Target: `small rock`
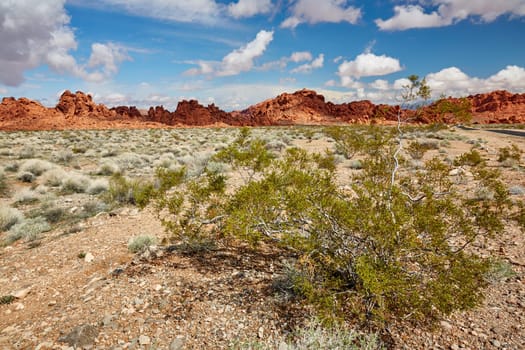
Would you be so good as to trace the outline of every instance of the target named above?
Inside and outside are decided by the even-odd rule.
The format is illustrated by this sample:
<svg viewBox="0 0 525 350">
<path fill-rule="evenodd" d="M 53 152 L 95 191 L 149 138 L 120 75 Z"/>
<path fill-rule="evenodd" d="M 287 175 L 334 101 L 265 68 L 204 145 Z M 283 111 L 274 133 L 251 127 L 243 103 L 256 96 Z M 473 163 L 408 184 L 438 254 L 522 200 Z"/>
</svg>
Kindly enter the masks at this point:
<svg viewBox="0 0 525 350">
<path fill-rule="evenodd" d="M 448 322 L 443 320 L 443 321 L 440 322 L 441 325 L 444 329 L 448 331 L 452 329 L 452 325 Z"/>
<path fill-rule="evenodd" d="M 154 290 L 158 292 L 159 291 L 163 288 L 162 287 L 160 284 L 158 284 L 154 286 Z"/>
<path fill-rule="evenodd" d="M 452 344 L 450 347 L 451 350 L 458 350 L 461 348 L 456 344 Z"/>
<path fill-rule="evenodd" d="M 18 311 L 22 310 L 26 307 L 21 303 L 16 303 L 12 305 L 16 306 L 15 307 L 15 310 Z"/>
<path fill-rule="evenodd" d="M 36 345 L 35 350 L 48 349 L 49 347 L 49 349 L 53 348 L 54 344 L 50 342 L 42 342 L 44 343 L 40 343 L 37 347 Z"/>
<path fill-rule="evenodd" d="M 56 300 L 52 300 L 48 302 L 48 306 L 54 306 L 58 303 L 57 302 Z"/>
<path fill-rule="evenodd" d="M 491 342 L 493 346 L 498 348 L 501 347 L 501 343 L 496 339 L 492 339 Z"/>
<path fill-rule="evenodd" d="M 96 337 L 97 337 L 99 332 L 97 328 L 93 326 L 88 324 L 84 324 L 76 327 L 68 334 L 58 339 L 59 342 L 66 343 L 71 346 L 76 347 L 88 347 L 94 345 Z"/>
<path fill-rule="evenodd" d="M 87 252 L 84 258 L 84 261 L 88 263 L 92 262 L 94 260 L 94 256 L 92 255 L 93 254 L 88 252 L 88 254 Z"/>
<path fill-rule="evenodd" d="M 144 335 L 140 335 L 139 338 L 139 344 L 142 345 L 147 345 L 151 344 L 151 340 L 150 337 Z"/>
<path fill-rule="evenodd" d="M 20 289 L 10 294 L 13 296 L 18 299 L 22 299 L 26 297 L 30 292 L 31 291 L 31 287 L 25 287 L 27 288 Z"/>
<path fill-rule="evenodd" d="M 264 329 L 263 327 L 259 327 L 258 332 L 258 336 L 261 340 L 262 339 L 264 338 Z"/>
<path fill-rule="evenodd" d="M 177 337 L 176 339 L 172 341 L 169 347 L 169 350 L 182 350 L 185 342 L 185 339 L 182 337 Z"/>
</svg>

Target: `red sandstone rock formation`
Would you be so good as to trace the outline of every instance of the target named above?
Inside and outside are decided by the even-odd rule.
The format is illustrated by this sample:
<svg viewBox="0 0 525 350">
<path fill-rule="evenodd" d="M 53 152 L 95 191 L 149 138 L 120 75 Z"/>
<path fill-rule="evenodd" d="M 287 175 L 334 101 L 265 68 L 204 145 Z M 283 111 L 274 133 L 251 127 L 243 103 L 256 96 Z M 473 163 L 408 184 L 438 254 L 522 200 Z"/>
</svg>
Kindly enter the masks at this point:
<svg viewBox="0 0 525 350">
<path fill-rule="evenodd" d="M 250 107 L 240 113 L 247 119 L 258 125 L 306 124 L 347 123 L 366 123 L 375 121 L 394 120 L 397 118 L 397 112 L 400 108 L 396 106 L 380 105 L 375 105 L 369 101 L 359 101 L 341 104 L 335 104 L 331 102 L 325 102 L 324 96 L 317 94 L 315 91 L 303 89 L 292 94 L 284 93 L 274 98 Z"/>
<path fill-rule="evenodd" d="M 114 111 L 119 118 L 128 119 L 141 119 L 144 117 L 143 116 L 139 109 L 138 109 L 134 106 L 118 106 L 110 109 L 112 111 Z"/>
<path fill-rule="evenodd" d="M 128 128 L 182 126 L 215 126 L 220 125 L 243 126 L 350 123 L 382 123 L 396 120 L 400 106 L 376 105 L 369 101 L 361 101 L 339 104 L 325 101 L 324 97 L 311 90 L 301 90 L 291 94 L 285 93 L 250 107 L 246 110 L 227 113 L 212 104 L 206 107 L 193 100 L 180 102 L 173 113 L 160 106 L 150 108 L 146 116 L 135 107 L 122 106 L 109 109 L 103 105 L 94 103 L 90 95 L 79 92 L 73 94 L 68 91 L 64 92 L 55 108 L 46 108 L 39 103 L 25 98 L 4 98 L 0 106 L 0 130 L 36 130 L 93 128 L 97 129 L 110 128 Z M 465 100 L 450 98 L 442 101 L 452 104 L 467 100 L 475 123 L 525 123 L 525 94 L 514 94 L 504 91 L 496 91 L 491 93 L 469 96 Z M 458 121 L 452 113 L 440 112 L 436 109 L 439 100 L 416 115 L 411 111 L 401 111 L 403 116 L 415 116 L 414 121 L 424 123 L 439 121 L 453 123 Z"/>
<path fill-rule="evenodd" d="M 78 91 L 74 94 L 67 90 L 62 94 L 56 107 L 59 112 L 63 113 L 66 118 L 78 117 L 99 118 L 111 118 L 116 116 L 115 112 L 110 110 L 102 104 L 95 104 L 92 99 L 91 95 Z"/>
</svg>

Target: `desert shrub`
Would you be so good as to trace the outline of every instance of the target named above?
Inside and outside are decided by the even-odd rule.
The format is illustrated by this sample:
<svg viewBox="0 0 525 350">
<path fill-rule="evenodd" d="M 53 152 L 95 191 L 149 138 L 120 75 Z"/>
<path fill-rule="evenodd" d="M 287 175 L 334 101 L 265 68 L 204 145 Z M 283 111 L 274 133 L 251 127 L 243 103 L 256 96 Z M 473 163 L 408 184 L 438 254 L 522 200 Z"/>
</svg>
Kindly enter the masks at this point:
<svg viewBox="0 0 525 350">
<path fill-rule="evenodd" d="M 92 200 L 94 201 L 89 201 L 83 204 L 81 213 L 78 216 L 81 218 L 85 218 L 92 217 L 102 212 L 106 212 L 108 210 L 108 206 L 105 202 L 98 200 Z"/>
<path fill-rule="evenodd" d="M 373 334 L 366 335 L 343 327 L 339 325 L 335 325 L 331 327 L 324 327 L 321 322 L 314 320 L 306 327 L 300 329 L 296 332 L 295 341 L 288 343 L 285 349 L 290 350 L 313 350 L 322 349 L 374 350 L 386 349 L 382 345 L 377 335 Z"/>
<path fill-rule="evenodd" d="M 34 147 L 33 146 L 29 146 L 25 145 L 20 151 L 18 155 L 18 158 L 21 159 L 25 159 L 34 158 L 36 154 L 36 151 Z"/>
<path fill-rule="evenodd" d="M 227 172 L 232 169 L 231 168 L 228 164 L 221 162 L 213 161 L 209 161 L 206 166 L 206 169 L 214 173 L 222 173 Z"/>
<path fill-rule="evenodd" d="M 68 173 L 62 181 L 61 187 L 61 191 L 65 193 L 85 193 L 91 184 L 91 179 L 85 175 L 73 173 Z"/>
<path fill-rule="evenodd" d="M 69 164 L 74 157 L 74 155 L 72 151 L 68 150 L 60 150 L 62 151 L 55 152 L 53 155 L 54 160 L 57 162 L 64 164 Z"/>
<path fill-rule="evenodd" d="M 139 168 L 144 165 L 144 159 L 139 155 L 134 153 L 128 152 L 120 154 L 116 159 L 118 165 L 119 164 L 120 168 L 128 170 L 130 169 Z"/>
<path fill-rule="evenodd" d="M 17 172 L 19 169 L 19 164 L 16 162 L 12 162 L 5 165 L 4 170 L 8 172 Z"/>
<path fill-rule="evenodd" d="M 463 154 L 457 157 L 454 161 L 454 165 L 459 166 L 467 165 L 470 166 L 475 166 L 485 162 L 481 155 L 477 150 L 473 149 L 471 151 Z"/>
<path fill-rule="evenodd" d="M 46 207 L 42 208 L 41 216 L 45 218 L 47 222 L 53 224 L 57 223 L 65 217 L 67 216 L 67 213 L 65 209 L 60 207 L 56 207 L 50 206 L 52 207 Z"/>
<path fill-rule="evenodd" d="M 122 175 L 118 173 L 112 176 L 109 181 L 109 186 L 104 198 L 108 203 L 127 204 L 136 205 L 140 207 L 145 207 L 149 202 L 153 188 L 153 184 L 138 179 L 130 180 L 127 179 Z"/>
<path fill-rule="evenodd" d="M 1 171 L 0 169 L 0 196 L 3 196 L 7 194 L 9 189 L 7 182 L 7 179 L 5 174 L 2 169 Z"/>
<path fill-rule="evenodd" d="M 42 160 L 38 159 L 31 159 L 26 161 L 20 166 L 20 170 L 23 172 L 27 172 L 31 173 L 36 176 L 39 176 L 45 172 L 55 167 L 55 165 L 54 164 L 47 161 Z"/>
<path fill-rule="evenodd" d="M 509 147 L 504 147 L 499 149 L 498 152 L 498 162 L 503 163 L 507 166 L 519 165 L 521 160 L 521 158 L 523 151 L 515 144 L 513 144 Z"/>
<path fill-rule="evenodd" d="M 10 304 L 17 299 L 12 295 L 4 295 L 0 297 L 0 305 L 5 305 Z"/>
<path fill-rule="evenodd" d="M 508 204 L 506 187 L 498 180 L 498 173 L 485 168 L 481 162 L 473 171 L 476 183 L 495 194 L 489 198 L 465 198 L 448 177 L 450 167 L 437 158 L 427 161 L 417 173 L 404 176 L 397 170 L 403 163 L 396 162 L 397 147 L 393 131 L 373 127 L 368 129 L 353 152 L 362 156 L 363 170 L 354 176 L 351 191 L 344 191 L 339 188 L 334 166 L 326 166 L 324 157 L 295 148 L 288 149 L 280 159 L 268 153 L 263 141 L 250 138 L 248 132 L 242 131 L 239 138 L 213 158 L 228 162 L 238 169 L 249 169 L 250 176 L 226 193 L 226 175 L 208 172 L 184 182 L 184 175 L 166 176 L 153 194 L 162 222 L 174 240 L 186 242 L 213 240 L 228 237 L 244 240 L 255 246 L 262 241 L 292 250 L 299 255 L 295 268 L 300 272 L 294 280 L 295 290 L 316 306 L 322 318 L 328 320 L 350 317 L 380 324 L 396 319 L 431 320 L 458 309 L 471 308 L 480 302 L 489 262 L 465 249 L 480 236 L 486 237 L 502 229 L 501 217 Z M 338 132 L 332 136 L 338 142 Z"/>
<path fill-rule="evenodd" d="M 1 205 L 0 206 L 0 231 L 6 231 L 10 229 L 14 225 L 23 221 L 24 217 L 22 213 L 17 209 Z"/>
<path fill-rule="evenodd" d="M 407 152 L 413 159 L 418 160 L 422 159 L 424 155 L 427 151 L 435 149 L 439 149 L 439 145 L 437 142 L 433 142 L 428 140 L 426 141 L 419 141 L 421 142 L 416 141 L 410 142 L 407 148 L 406 149 Z"/>
<path fill-rule="evenodd" d="M 327 135 L 335 140 L 335 144 L 336 152 L 344 156 L 345 158 L 350 159 L 358 152 L 362 149 L 363 145 L 365 142 L 365 137 L 361 130 L 355 128 L 349 127 L 332 127 L 324 130 Z"/>
<path fill-rule="evenodd" d="M 0 148 L 0 154 L 1 156 L 5 156 L 8 157 L 12 155 L 13 153 L 12 149 L 8 148 Z"/>
<path fill-rule="evenodd" d="M 113 157 L 118 155 L 118 150 L 116 149 L 103 149 L 105 150 L 101 150 L 101 157 L 105 157 L 103 158 L 109 157 Z"/>
<path fill-rule="evenodd" d="M 503 282 L 518 275 L 513 269 L 511 264 L 504 260 L 494 259 L 490 261 L 490 265 L 488 270 L 485 275 L 485 279 L 490 283 L 494 283 Z"/>
<path fill-rule="evenodd" d="M 21 205 L 26 204 L 30 204 L 39 201 L 39 197 L 37 193 L 32 190 L 28 189 L 23 189 L 15 193 L 13 200 L 14 199 L 15 204 Z"/>
<path fill-rule="evenodd" d="M 104 179 L 98 179 L 91 182 L 91 183 L 88 187 L 86 192 L 93 195 L 99 194 L 104 192 L 108 190 L 109 186 L 108 180 Z"/>
<path fill-rule="evenodd" d="M 17 179 L 23 182 L 30 183 L 31 183 L 36 179 L 35 175 L 30 172 L 24 171 L 17 173 Z"/>
<path fill-rule="evenodd" d="M 516 186 L 511 186 L 509 189 L 509 194 L 512 195 L 524 195 L 525 193 L 525 187 L 524 187 L 520 185 L 514 185 Z"/>
<path fill-rule="evenodd" d="M 63 169 L 59 168 L 55 168 L 45 172 L 42 176 L 42 182 L 46 185 L 53 187 L 57 187 L 61 186 L 62 182 L 66 178 L 67 174 L 66 173 Z"/>
<path fill-rule="evenodd" d="M 110 161 L 104 161 L 99 167 L 96 172 L 97 175 L 101 175 L 108 176 L 121 172 L 121 170 L 119 166 L 115 163 Z"/>
<path fill-rule="evenodd" d="M 41 233 L 49 231 L 51 227 L 47 221 L 42 217 L 37 217 L 25 220 L 12 226 L 8 232 L 7 238 L 7 242 L 10 243 L 14 242 L 18 240 L 23 239 L 26 241 L 31 241 L 36 240 Z"/>
<path fill-rule="evenodd" d="M 133 253 L 136 253 L 141 251 L 147 248 L 148 247 L 156 244 L 156 239 L 154 236 L 146 235 L 139 235 L 141 236 L 134 237 L 129 240 L 128 245 L 128 250 Z"/>
<path fill-rule="evenodd" d="M 357 160 L 351 160 L 351 161 L 348 166 L 351 169 L 358 170 L 363 168 L 363 165 L 361 161 L 356 159 Z"/>
<path fill-rule="evenodd" d="M 176 158 L 179 164 L 185 167 L 187 171 L 187 175 L 190 177 L 199 175 L 205 170 L 207 165 L 210 160 L 211 153 L 205 152 L 203 153 L 199 153 L 192 155 L 188 155 Z"/>
</svg>

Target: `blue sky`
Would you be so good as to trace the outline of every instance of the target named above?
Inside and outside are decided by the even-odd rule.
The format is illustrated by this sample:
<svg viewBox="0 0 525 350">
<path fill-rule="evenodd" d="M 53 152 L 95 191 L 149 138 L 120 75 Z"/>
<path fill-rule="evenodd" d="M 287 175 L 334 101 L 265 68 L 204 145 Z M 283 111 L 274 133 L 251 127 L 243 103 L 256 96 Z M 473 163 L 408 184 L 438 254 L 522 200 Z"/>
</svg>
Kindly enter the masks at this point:
<svg viewBox="0 0 525 350">
<path fill-rule="evenodd" d="M 227 110 L 241 109 L 286 91 L 291 92 L 303 88 L 315 89 L 336 103 L 367 99 L 377 102 L 396 103 L 408 75 L 416 74 L 427 79 L 435 97 L 442 95 L 459 96 L 501 89 L 525 93 L 525 0 L 410 0 L 406 1 L 388 0 L 192 0 L 0 0 L 0 96 L 29 97 L 53 106 L 64 89 L 91 92 L 96 102 L 112 105 L 136 105 L 141 108 L 158 104 L 174 110 L 179 99 L 196 98 L 203 104 L 214 103 Z"/>
</svg>

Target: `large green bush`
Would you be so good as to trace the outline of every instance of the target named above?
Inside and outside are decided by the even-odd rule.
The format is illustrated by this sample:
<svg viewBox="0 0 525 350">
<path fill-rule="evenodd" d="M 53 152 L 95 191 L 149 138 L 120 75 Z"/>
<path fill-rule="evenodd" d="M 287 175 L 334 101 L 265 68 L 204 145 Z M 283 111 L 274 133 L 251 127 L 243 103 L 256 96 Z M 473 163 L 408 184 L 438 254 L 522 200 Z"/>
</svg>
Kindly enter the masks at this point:
<svg viewBox="0 0 525 350">
<path fill-rule="evenodd" d="M 188 180 L 180 173 L 159 172 L 157 187 L 153 194 L 158 211 L 164 225 L 176 241 L 195 242 L 231 237 L 244 240 L 254 245 L 262 241 L 295 251 L 298 255 L 295 268 L 299 271 L 293 281 L 296 291 L 318 307 L 321 316 L 328 320 L 352 317 L 379 324 L 396 319 L 430 320 L 458 309 L 473 307 L 481 301 L 489 263 L 469 250 L 470 244 L 502 229 L 501 218 L 507 205 L 506 190 L 495 172 L 487 169 L 484 162 L 460 162 L 471 166 L 476 185 L 490 190 L 493 196 L 481 198 L 466 197 L 449 179 L 450 166 L 436 158 L 427 161 L 421 171 L 408 173 L 397 159 L 398 145 L 393 129 L 372 127 L 360 132 L 360 139 L 347 147 L 362 158 L 363 170 L 350 179 L 351 187 L 339 187 L 332 154 L 312 155 L 301 149 L 290 148 L 280 158 L 270 153 L 261 140 L 251 138 L 244 129 L 237 140 L 214 157 L 249 175 L 232 183 L 224 174 L 208 171 Z M 346 145 L 350 129 L 331 129 L 331 135 L 339 145 Z"/>
</svg>

